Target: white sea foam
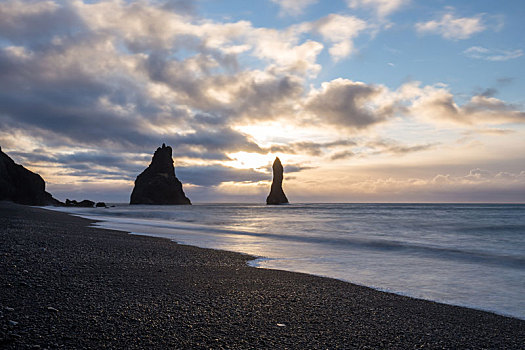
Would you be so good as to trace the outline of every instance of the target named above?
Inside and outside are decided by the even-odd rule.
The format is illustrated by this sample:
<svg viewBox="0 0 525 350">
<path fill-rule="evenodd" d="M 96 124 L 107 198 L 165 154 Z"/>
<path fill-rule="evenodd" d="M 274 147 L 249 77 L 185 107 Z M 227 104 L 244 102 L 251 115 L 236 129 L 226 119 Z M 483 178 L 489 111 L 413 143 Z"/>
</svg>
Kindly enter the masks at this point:
<svg viewBox="0 0 525 350">
<path fill-rule="evenodd" d="M 525 205 L 401 204 L 314 204 L 279 206 L 270 206 L 250 204 L 215 204 L 186 206 L 136 206 L 120 205 L 108 209 L 62 208 L 61 210 L 100 221 L 97 226 L 140 234 L 171 239 L 179 243 L 240 252 L 262 257 L 250 263 L 258 267 L 282 269 L 336 278 L 392 292 L 451 304 L 467 306 L 525 319 Z"/>
</svg>

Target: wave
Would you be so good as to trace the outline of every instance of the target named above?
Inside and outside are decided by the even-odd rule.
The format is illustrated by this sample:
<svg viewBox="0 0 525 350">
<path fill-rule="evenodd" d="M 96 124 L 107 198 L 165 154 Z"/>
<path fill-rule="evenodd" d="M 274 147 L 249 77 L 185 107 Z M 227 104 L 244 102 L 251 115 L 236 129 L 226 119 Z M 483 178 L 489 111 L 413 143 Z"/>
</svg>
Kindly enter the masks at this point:
<svg viewBox="0 0 525 350">
<path fill-rule="evenodd" d="M 82 215 L 87 218 L 95 220 L 104 220 L 102 226 L 109 228 L 116 228 L 113 224 L 117 224 L 119 229 L 124 229 L 135 233 L 150 234 L 143 227 L 167 229 L 159 235 L 172 239 L 176 238 L 176 233 L 182 231 L 187 233 L 192 232 L 215 235 L 230 235 L 254 237 L 280 241 L 328 245 L 333 249 L 356 249 L 389 252 L 396 252 L 421 256 L 437 259 L 454 259 L 459 261 L 502 266 L 522 269 L 525 265 L 525 256 L 519 256 L 496 254 L 492 252 L 468 250 L 392 240 L 372 239 L 352 237 L 308 236 L 275 233 L 259 232 L 221 228 L 187 222 L 175 222 L 164 220 L 141 219 L 126 217 L 113 217 Z"/>
<path fill-rule="evenodd" d="M 525 300 L 523 296 L 523 282 L 525 277 L 524 220 L 525 205 L 409 204 L 295 204 L 288 206 L 268 206 L 260 204 L 198 204 L 190 207 L 118 205 L 108 209 L 62 208 L 58 210 L 96 220 L 98 226 L 143 235 L 162 237 L 186 244 L 209 248 L 230 250 L 269 258 L 256 261 L 263 267 L 308 273 L 335 278 L 388 291 L 456 305 L 465 305 L 525 319 Z"/>
</svg>

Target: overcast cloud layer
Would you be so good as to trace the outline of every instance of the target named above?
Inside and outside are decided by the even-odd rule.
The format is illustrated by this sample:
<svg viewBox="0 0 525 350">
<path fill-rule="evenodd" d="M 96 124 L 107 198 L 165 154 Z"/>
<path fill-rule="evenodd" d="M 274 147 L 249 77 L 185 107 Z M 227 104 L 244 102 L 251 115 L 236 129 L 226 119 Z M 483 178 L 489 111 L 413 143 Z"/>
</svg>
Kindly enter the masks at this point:
<svg viewBox="0 0 525 350">
<path fill-rule="evenodd" d="M 522 106 L 497 97 L 497 89 L 473 91 L 469 96 L 456 96 L 452 88 L 438 80 L 428 86 L 411 78 L 397 86 L 354 80 L 350 71 L 346 76 L 320 81 L 324 67 L 351 61 L 360 53 L 355 40 L 373 40 L 395 24 L 390 17 L 410 7 L 416 1 L 347 0 L 339 13 L 324 14 L 312 20 L 298 16 L 314 6 L 319 6 L 317 1 L 271 1 L 281 17 L 296 18 L 285 27 L 257 26 L 247 20 L 208 19 L 201 15 L 195 1 L 35 1 L 5 0 L 0 5 L 0 146 L 17 160 L 42 173 L 61 194 L 68 183 L 72 193 L 84 193 L 78 189 L 88 183 L 91 192 L 95 188 L 120 189 L 118 199 L 125 197 L 135 177 L 149 162 L 152 153 L 162 142 L 173 146 L 178 175 L 189 188 L 219 196 L 227 195 L 235 185 L 252 184 L 256 195 L 271 179 L 269 164 L 274 155 L 289 155 L 290 184 L 299 191 L 308 184 L 295 175 L 338 164 L 376 157 L 400 157 L 414 153 L 438 151 L 450 140 L 411 139 L 384 131 L 392 126 L 413 125 L 475 133 L 504 129 L 522 133 L 525 116 Z M 454 8 L 445 8 L 433 17 L 415 19 L 410 28 L 418 36 L 437 35 L 452 41 L 466 40 L 484 31 L 498 31 L 494 18 L 484 14 L 459 15 Z M 503 50 L 467 45 L 458 55 L 476 60 L 505 61 L 522 57 L 522 49 Z M 485 183 L 489 187 L 507 181 L 508 186 L 523 189 L 523 171 Z M 240 152 L 267 157 L 261 164 L 241 166 Z M 437 183 L 451 187 L 461 181 L 446 174 L 441 178 L 429 178 L 425 185 L 433 186 Z M 250 132 L 249 126 L 274 125 L 275 133 Z M 295 133 L 278 137 L 280 126 L 293 129 Z M 355 192 L 358 185 L 365 190 L 367 183 L 355 182 L 348 189 Z M 354 12 L 356 8 L 369 15 L 360 17 Z M 404 186 L 411 186 L 411 182 L 405 179 Z"/>
</svg>

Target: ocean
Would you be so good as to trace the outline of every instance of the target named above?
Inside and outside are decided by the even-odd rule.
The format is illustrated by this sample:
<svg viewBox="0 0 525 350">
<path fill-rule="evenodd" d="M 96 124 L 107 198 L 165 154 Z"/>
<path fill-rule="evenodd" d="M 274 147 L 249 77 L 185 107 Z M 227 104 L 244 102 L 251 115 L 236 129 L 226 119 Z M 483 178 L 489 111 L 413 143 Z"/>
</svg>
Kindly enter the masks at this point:
<svg viewBox="0 0 525 350">
<path fill-rule="evenodd" d="M 126 205 L 122 204 L 111 208 L 59 208 L 59 210 L 101 221 L 95 226 L 126 231 L 136 234 L 168 238 L 179 243 L 251 254 L 260 257 L 250 263 L 256 267 L 279 269 L 331 277 L 381 290 L 444 303 L 469 307 L 525 319 L 525 205 L 475 204 L 295 204 L 279 206 L 269 206 L 261 204 L 197 204 L 190 206 L 164 206 Z"/>
</svg>

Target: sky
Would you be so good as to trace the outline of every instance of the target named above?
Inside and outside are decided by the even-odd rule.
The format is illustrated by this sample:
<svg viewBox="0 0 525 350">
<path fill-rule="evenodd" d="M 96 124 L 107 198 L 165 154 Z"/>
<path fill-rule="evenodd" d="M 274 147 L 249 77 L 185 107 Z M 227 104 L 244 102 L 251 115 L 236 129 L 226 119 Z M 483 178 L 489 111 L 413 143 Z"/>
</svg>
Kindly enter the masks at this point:
<svg viewBox="0 0 525 350">
<path fill-rule="evenodd" d="M 60 200 L 68 198 L 127 203 L 137 175 L 147 167 L 156 148 L 163 143 L 173 146 L 176 175 L 183 183 L 186 194 L 194 202 L 264 202 L 272 180 L 271 163 L 278 156 L 285 167 L 284 189 L 291 202 L 525 202 L 525 2 L 521 0 L 330 0 L 238 0 L 110 1 L 2 0 L 0 4 L 0 147 L 17 162 L 38 173 L 46 180 L 47 190 Z"/>
</svg>

